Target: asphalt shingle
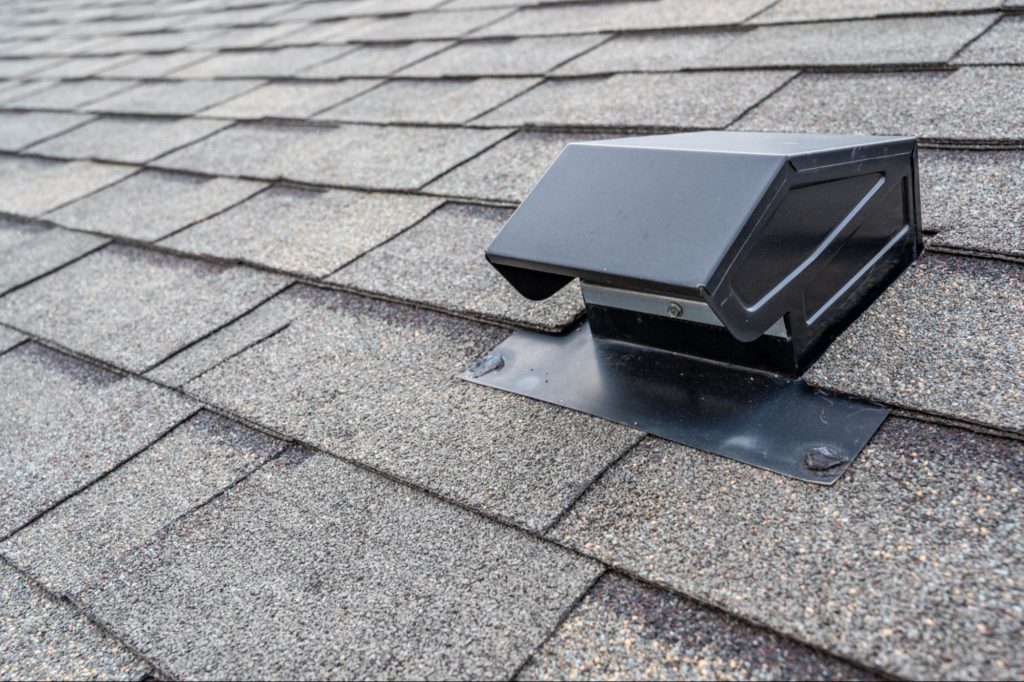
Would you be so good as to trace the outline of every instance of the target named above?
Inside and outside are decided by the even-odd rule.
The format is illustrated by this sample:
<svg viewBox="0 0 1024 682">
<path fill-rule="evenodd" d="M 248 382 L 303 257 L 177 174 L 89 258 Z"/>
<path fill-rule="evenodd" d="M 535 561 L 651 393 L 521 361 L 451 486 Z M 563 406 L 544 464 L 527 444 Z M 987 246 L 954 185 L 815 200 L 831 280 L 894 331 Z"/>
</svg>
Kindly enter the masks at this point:
<svg viewBox="0 0 1024 682">
<path fill-rule="evenodd" d="M 3 663 L 2 672 L 5 679 L 139 680 L 150 672 L 149 667 L 122 645 L 109 637 L 66 602 L 58 601 L 6 563 L 0 561 L 0 659 Z"/>
<path fill-rule="evenodd" d="M 831 680 L 876 679 L 873 675 L 765 630 L 754 627 L 690 601 L 609 572 L 602 577 L 568 618 L 534 656 L 516 678 L 520 680 L 660 679 L 711 680 Z"/>
<path fill-rule="evenodd" d="M 145 170 L 104 190 L 66 206 L 47 215 L 47 219 L 69 227 L 147 241 L 154 241 L 189 225 L 218 213 L 242 201 L 266 186 L 262 183 L 224 178 L 211 178 L 154 170 Z"/>
<path fill-rule="evenodd" d="M 621 35 L 569 62 L 554 72 L 560 75 L 587 75 L 610 74 L 622 72 L 654 72 L 701 68 L 713 62 L 713 56 L 723 48 L 733 44 L 739 39 L 735 31 L 716 31 L 712 32 L 689 32 L 685 33 L 663 32 L 648 34 Z"/>
<path fill-rule="evenodd" d="M 438 52 L 453 44 L 447 41 L 422 41 L 395 45 L 383 44 L 365 45 L 334 60 L 320 64 L 304 71 L 300 75 L 304 77 L 317 78 L 338 78 L 356 76 L 385 76 Z"/>
<path fill-rule="evenodd" d="M 0 59 L 0 78 L 21 78 L 31 75 L 55 64 L 59 63 L 60 59 L 52 57 L 38 58 Z"/>
<path fill-rule="evenodd" d="M 771 4 L 771 0 L 735 0 L 727 4 L 692 2 L 688 0 L 654 0 L 637 2 L 591 3 L 556 5 L 533 8 L 525 8 L 505 19 L 478 31 L 479 35 L 511 36 L 589 33 L 615 31 L 717 26 L 742 22 Z"/>
<path fill-rule="evenodd" d="M 507 130 L 452 129 L 448 128 L 344 125 L 336 128 L 252 124 L 235 126 L 160 160 L 159 166 L 222 175 L 239 175 L 272 179 L 281 178 L 316 184 L 377 189 L 417 189 L 451 168 L 482 151 L 507 135 Z"/>
<path fill-rule="evenodd" d="M 50 591 L 59 594 L 73 594 L 88 583 L 104 578 L 106 570 L 120 557 L 139 546 L 164 527 L 245 477 L 285 447 L 284 443 L 219 416 L 201 411 L 106 477 L 44 515 L 0 546 L 4 557 L 27 572 Z"/>
<path fill-rule="evenodd" d="M 402 14 L 429 10 L 441 5 L 448 4 L 443 0 L 327 0 L 322 2 L 308 3 L 299 5 L 281 17 L 287 20 L 319 21 L 337 18 L 370 15 Z"/>
<path fill-rule="evenodd" d="M 6 536 L 75 491 L 83 487 L 136 453 L 195 410 L 191 402 L 172 392 L 145 381 L 118 375 L 28 342 L 0 356 L 0 402 L 5 419 L 0 420 L 0 442 L 4 443 L 4 457 L 0 459 L 0 537 Z"/>
<path fill-rule="evenodd" d="M 400 73 L 405 76 L 428 77 L 444 77 L 510 75 L 544 75 L 556 67 L 606 40 L 604 35 L 540 38 L 526 38 L 506 40 L 487 40 L 463 42 L 434 56 L 405 69 Z"/>
<path fill-rule="evenodd" d="M 17 151 L 37 142 L 61 133 L 90 120 L 92 116 L 69 113 L 42 112 L 0 112 L 0 151 Z"/>
<path fill-rule="evenodd" d="M 124 64 L 134 59 L 134 55 L 108 55 L 106 56 L 79 56 L 64 60 L 33 75 L 51 79 L 64 79 L 87 78 Z"/>
<path fill-rule="evenodd" d="M 599 566 L 565 551 L 326 456 L 291 450 L 177 525 L 151 545 L 122 562 L 114 575 L 80 594 L 79 598 L 160 668 L 180 677 L 441 678 L 487 679 L 510 676 L 574 600 L 600 572 Z"/>
<path fill-rule="evenodd" d="M 438 123 L 464 123 L 500 105 L 538 83 L 540 79 L 528 78 L 480 78 L 472 80 L 411 80 L 391 81 L 367 93 L 325 112 L 317 118 L 346 121 L 386 123 L 395 122 Z"/>
<path fill-rule="evenodd" d="M 995 9 L 1001 4 L 1000 0 L 844 0 L 829 2 L 821 2 L 817 0 L 781 0 L 756 17 L 753 23 L 817 21 L 857 18 L 866 18 L 890 15 L 921 14 L 940 12 L 959 12 Z"/>
<path fill-rule="evenodd" d="M 1024 17 L 1005 15 L 1001 21 L 978 40 L 972 44 L 958 57 L 956 61 L 963 64 L 1024 64 Z"/>
<path fill-rule="evenodd" d="M 482 27 L 507 15 L 512 11 L 507 8 L 443 12 L 428 12 L 377 19 L 360 30 L 357 37 L 362 41 L 377 41 L 390 42 L 458 38 L 477 31 Z"/>
<path fill-rule="evenodd" d="M 529 301 L 516 292 L 483 257 L 483 252 L 511 214 L 512 210 L 449 203 L 416 226 L 339 271 L 327 280 L 348 288 L 473 317 L 535 327 L 549 331 L 562 331 L 583 313 L 582 297 L 577 286 L 569 286 L 546 301 Z"/>
<path fill-rule="evenodd" d="M 0 218 L 0 294 L 45 274 L 102 246 L 107 241 L 99 237 Z"/>
<path fill-rule="evenodd" d="M 956 140 L 1020 140 L 1024 135 L 1024 89 L 1017 87 L 1024 76 L 1024 67 L 972 67 L 951 72 L 933 72 L 866 74 L 803 74 L 747 115 L 733 127 L 744 130 L 799 131 L 803 132 L 909 134 L 924 138 Z"/>
<path fill-rule="evenodd" d="M 301 24 L 282 23 L 263 26 L 258 26 L 212 31 L 201 39 L 193 44 L 193 49 L 210 50 L 245 49 L 261 47 L 268 44 L 272 41 L 288 36 L 301 29 Z"/>
<path fill-rule="evenodd" d="M 1019 646 L 1022 605 L 1019 498 L 1024 468 L 1024 443 L 914 421 L 891 419 L 879 431 L 847 473 L 831 489 L 810 485 L 679 445 L 650 438 L 619 462 L 576 506 L 552 534 L 560 540 L 653 582 L 671 587 L 786 634 L 905 678 L 1012 679 L 1024 672 L 1024 659 Z"/>
<path fill-rule="evenodd" d="M 359 17 L 338 21 L 320 22 L 303 25 L 302 27 L 284 34 L 276 36 L 262 44 L 267 47 L 317 45 L 344 44 L 350 39 L 357 39 L 361 30 L 374 21 L 368 17 Z M 349 46 L 354 49 L 354 45 Z"/>
<path fill-rule="evenodd" d="M 161 167 L 227 176 L 247 176 L 274 179 L 283 177 L 289 160 L 295 156 L 295 150 L 301 147 L 322 147 L 323 141 L 331 135 L 330 129 L 287 125 L 251 124 L 247 123 L 231 127 L 163 158 L 155 163 Z"/>
<path fill-rule="evenodd" d="M 171 119 L 116 117 L 102 117 L 73 130 L 34 146 L 29 150 L 33 153 L 64 158 L 88 158 L 131 163 L 145 163 L 215 132 L 227 126 L 227 122 L 191 119 Z"/>
<path fill-rule="evenodd" d="M 330 274 L 349 261 L 392 237 L 421 219 L 440 204 L 441 200 L 425 197 L 344 191 L 321 191 L 275 187 L 225 213 L 203 222 L 163 242 L 164 246 L 184 251 L 246 261 L 311 277 L 320 277 Z"/>
<path fill-rule="evenodd" d="M 1024 311 L 1024 268 L 1020 264 L 969 258 L 927 255 L 897 281 L 829 349 L 805 376 L 812 384 L 955 420 L 1024 433 L 1024 367 L 1021 340 L 1021 316 Z"/>
<path fill-rule="evenodd" d="M 228 52 L 217 54 L 204 61 L 175 72 L 174 78 L 236 78 L 259 77 L 288 77 L 317 64 L 335 58 L 352 48 L 325 46 L 312 46 L 250 51 Z"/>
<path fill-rule="evenodd" d="M 283 287 L 288 282 L 280 277 L 239 267 L 228 267 L 184 259 L 127 246 L 112 245 L 0 299 L 0 320 L 82 353 L 134 371 L 143 371 L 181 348 L 236 318 Z M 165 320 L 174 320 L 175 324 L 167 325 Z"/>
<path fill-rule="evenodd" d="M 425 191 L 455 196 L 497 200 L 521 201 L 568 143 L 580 141 L 595 140 L 599 135 L 522 132 L 504 140 L 479 156 L 457 167 L 426 187 Z"/>
<path fill-rule="evenodd" d="M 122 93 L 102 100 L 88 108 L 93 111 L 113 113 L 130 113 L 164 115 L 185 115 L 195 113 L 222 102 L 262 85 L 264 81 L 250 80 L 194 80 L 190 81 L 156 82 L 143 83 Z"/>
<path fill-rule="evenodd" d="M 76 81 L 63 81 L 46 90 L 10 101 L 5 102 L 4 106 L 9 108 L 26 109 L 41 109 L 76 110 L 90 103 L 131 87 L 134 83 L 130 81 L 102 80 L 78 80 Z"/>
<path fill-rule="evenodd" d="M 1019 151 L 999 151 L 979 152 L 921 149 L 921 190 L 924 228 L 941 233 L 929 242 L 929 248 L 1005 257 L 1013 259 L 1024 259 L 1024 176 L 1019 171 L 1024 165 L 1024 154 Z"/>
<path fill-rule="evenodd" d="M 628 74 L 589 79 L 548 81 L 480 119 L 479 123 L 502 125 L 524 124 L 543 126 L 579 125 L 584 126 L 698 128 L 714 128 L 726 126 L 755 104 L 791 79 L 795 71 L 751 71 L 666 74 Z"/>
<path fill-rule="evenodd" d="M 41 92 L 52 87 L 56 84 L 50 81 L 8 81 L 0 84 L 0 103 L 5 103 L 19 99 L 23 97 Z"/>
<path fill-rule="evenodd" d="M 336 83 L 270 83 L 203 112 L 204 116 L 240 119 L 280 118 L 303 119 L 311 117 L 341 102 L 352 98 L 376 86 L 380 82 L 375 80 L 346 80 Z"/>
<path fill-rule="evenodd" d="M 3 326 L 0 326 L 0 353 L 5 352 L 16 346 L 25 340 L 27 337 L 19 332 Z"/>
<path fill-rule="evenodd" d="M 29 216 L 36 216 L 82 197 L 117 181 L 136 171 L 128 166 L 81 161 L 64 162 L 22 157 L 0 157 L 0 212 Z"/>
<path fill-rule="evenodd" d="M 390 473 L 487 512 L 535 529 L 551 522 L 581 489 L 639 436 L 633 430 L 582 414 L 476 385 L 456 378 L 508 332 L 422 310 L 299 286 L 280 295 L 263 307 L 286 308 L 292 321 L 286 329 L 213 368 L 186 386 L 186 391 L 294 437 Z"/>
<path fill-rule="evenodd" d="M 138 55 L 131 61 L 121 66 L 103 72 L 103 78 L 151 79 L 155 79 L 164 77 L 176 70 L 200 61 L 208 57 L 210 53 L 194 52 L 171 52 L 173 53 Z"/>
</svg>

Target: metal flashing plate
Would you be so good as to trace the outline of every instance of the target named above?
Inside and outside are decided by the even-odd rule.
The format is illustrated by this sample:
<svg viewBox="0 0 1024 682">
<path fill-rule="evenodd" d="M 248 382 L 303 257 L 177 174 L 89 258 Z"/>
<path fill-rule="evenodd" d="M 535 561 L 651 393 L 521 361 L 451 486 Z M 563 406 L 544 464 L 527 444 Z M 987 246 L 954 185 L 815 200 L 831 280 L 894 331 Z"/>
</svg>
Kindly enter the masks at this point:
<svg viewBox="0 0 1024 682">
<path fill-rule="evenodd" d="M 572 331 L 559 336 L 518 330 L 463 375 L 466 380 L 588 413 L 673 441 L 805 481 L 828 485 L 840 478 L 890 412 L 886 407 L 831 395 L 812 388 L 800 379 L 786 379 L 629 343 L 593 337 L 586 320 Z"/>
</svg>

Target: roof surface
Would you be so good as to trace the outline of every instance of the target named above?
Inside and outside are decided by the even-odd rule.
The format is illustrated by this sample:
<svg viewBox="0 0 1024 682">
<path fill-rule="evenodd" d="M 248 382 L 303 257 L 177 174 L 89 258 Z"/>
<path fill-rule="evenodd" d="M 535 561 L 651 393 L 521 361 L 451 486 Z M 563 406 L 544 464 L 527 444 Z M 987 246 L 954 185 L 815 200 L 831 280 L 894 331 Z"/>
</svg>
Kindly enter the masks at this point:
<svg viewBox="0 0 1024 682">
<path fill-rule="evenodd" d="M 399 678 L 1022 678 L 1024 665 L 1024 131 L 1024 4 L 999 0 L 637 0 L 622 2 L 536 0 L 5 0 L 0 12 L 0 678 L 394 677 Z M 568 142 L 704 128 L 918 136 L 926 252 L 833 346 L 806 377 L 819 388 L 882 402 L 895 410 L 845 476 L 830 489 L 790 480 L 585 415 L 461 381 L 456 376 L 516 328 L 564 331 L 583 313 L 577 286 L 539 304 L 521 299 L 483 259 L 483 250 L 536 180 Z"/>
</svg>

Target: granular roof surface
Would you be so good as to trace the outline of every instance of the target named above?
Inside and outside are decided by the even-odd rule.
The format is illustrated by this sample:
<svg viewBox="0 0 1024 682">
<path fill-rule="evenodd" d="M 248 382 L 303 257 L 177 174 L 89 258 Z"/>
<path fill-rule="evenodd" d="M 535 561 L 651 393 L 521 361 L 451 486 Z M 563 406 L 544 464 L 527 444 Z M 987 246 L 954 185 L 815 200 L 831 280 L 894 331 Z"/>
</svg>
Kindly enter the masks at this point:
<svg viewBox="0 0 1024 682">
<path fill-rule="evenodd" d="M 0 679 L 286 678 L 1019 679 L 1024 675 L 1024 14 L 1015 0 L 145 0 L 0 0 Z M 567 331 L 584 313 L 577 286 L 541 303 L 522 300 L 482 259 L 485 246 L 567 142 L 701 129 L 890 134 L 918 137 L 926 252 L 834 345 L 806 376 L 819 389 L 883 403 L 895 410 L 841 480 L 827 488 L 783 478 L 587 415 L 464 382 L 457 375 L 515 329 Z"/>
</svg>

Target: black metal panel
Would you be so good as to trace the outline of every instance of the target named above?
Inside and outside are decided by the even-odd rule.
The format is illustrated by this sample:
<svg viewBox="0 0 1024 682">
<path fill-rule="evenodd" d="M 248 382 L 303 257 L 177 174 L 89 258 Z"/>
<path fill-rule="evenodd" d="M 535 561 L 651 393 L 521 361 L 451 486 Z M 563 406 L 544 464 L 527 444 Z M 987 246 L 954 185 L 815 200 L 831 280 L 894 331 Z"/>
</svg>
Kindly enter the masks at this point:
<svg viewBox="0 0 1024 682">
<path fill-rule="evenodd" d="M 462 377 L 467 380 L 599 416 L 677 442 L 806 481 L 830 485 L 842 475 L 886 417 L 888 408 L 815 391 L 800 380 L 785 379 L 620 341 L 593 337 L 586 321 L 570 333 L 558 336 L 517 330 Z"/>
</svg>

